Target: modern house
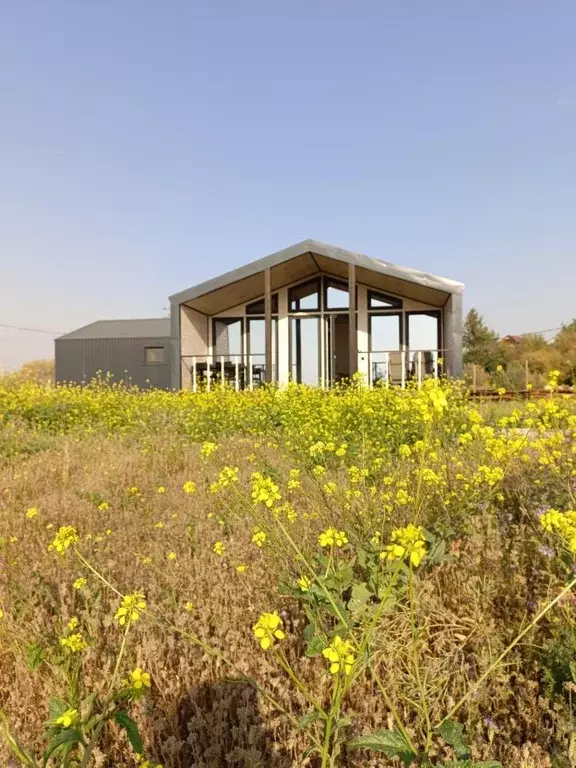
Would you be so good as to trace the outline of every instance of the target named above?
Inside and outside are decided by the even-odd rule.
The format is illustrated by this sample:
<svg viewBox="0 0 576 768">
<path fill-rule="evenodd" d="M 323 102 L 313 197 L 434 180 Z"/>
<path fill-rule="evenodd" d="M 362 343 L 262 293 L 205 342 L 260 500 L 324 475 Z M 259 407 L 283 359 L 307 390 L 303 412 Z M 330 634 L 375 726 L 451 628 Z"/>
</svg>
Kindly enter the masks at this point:
<svg viewBox="0 0 576 768">
<path fill-rule="evenodd" d="M 118 380 L 121 369 L 129 372 L 133 383 L 143 386 L 142 376 L 148 385 L 189 389 L 208 388 L 223 381 L 238 389 L 251 389 L 266 381 L 284 385 L 291 381 L 327 387 L 361 372 L 370 386 L 377 383 L 405 385 L 409 381 L 444 375 L 459 377 L 462 373 L 462 283 L 392 264 L 312 240 L 307 240 L 171 296 L 170 333 L 160 324 L 155 330 L 156 336 L 139 323 L 165 323 L 169 321 L 117 321 L 128 325 L 120 329 L 125 343 L 131 330 L 136 334 L 121 352 L 122 344 L 116 345 L 114 320 L 106 325 L 109 369 L 100 357 L 98 369 L 112 372 Z M 59 348 L 89 331 L 91 340 L 95 341 L 104 324 L 97 323 L 56 340 L 57 379 L 75 380 L 81 370 L 86 380 L 94 368 L 85 361 L 90 346 L 78 347 L 76 363 L 58 364 Z M 163 347 L 163 362 L 150 362 L 156 353 L 147 350 Z M 166 372 L 155 365 L 169 369 L 169 379 L 165 378 Z"/>
</svg>

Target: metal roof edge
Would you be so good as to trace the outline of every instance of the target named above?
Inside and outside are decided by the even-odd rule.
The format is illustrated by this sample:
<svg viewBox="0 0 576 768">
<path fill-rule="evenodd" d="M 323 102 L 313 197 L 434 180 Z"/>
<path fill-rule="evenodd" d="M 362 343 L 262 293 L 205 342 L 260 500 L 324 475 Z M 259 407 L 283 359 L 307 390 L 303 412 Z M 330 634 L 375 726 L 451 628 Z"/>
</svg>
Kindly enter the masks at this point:
<svg viewBox="0 0 576 768">
<path fill-rule="evenodd" d="M 169 296 L 170 302 L 180 304 L 212 292 L 232 283 L 249 277 L 267 268 L 275 266 L 296 257 L 310 252 L 347 263 L 352 263 L 371 270 L 448 293 L 463 293 L 464 284 L 450 279 L 377 259 L 352 251 L 311 239 L 306 239 L 300 242 L 210 279 Z"/>
</svg>

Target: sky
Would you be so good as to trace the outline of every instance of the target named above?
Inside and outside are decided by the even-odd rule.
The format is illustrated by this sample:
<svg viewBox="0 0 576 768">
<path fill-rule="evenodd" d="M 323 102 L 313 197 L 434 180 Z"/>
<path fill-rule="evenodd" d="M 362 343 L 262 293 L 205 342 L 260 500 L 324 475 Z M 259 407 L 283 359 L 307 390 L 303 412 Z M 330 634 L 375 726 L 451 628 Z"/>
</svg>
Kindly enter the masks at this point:
<svg viewBox="0 0 576 768">
<path fill-rule="evenodd" d="M 500 334 L 552 329 L 576 316 L 576 6 L 573 0 L 224 0 L 0 0 L 0 324 L 42 329 L 53 333 L 24 332 L 0 326 L 0 368 L 13 368 L 27 360 L 53 356 L 53 337 L 98 319 L 163 316 L 170 294 L 308 237 L 466 283 L 465 308 L 476 307 Z"/>
</svg>

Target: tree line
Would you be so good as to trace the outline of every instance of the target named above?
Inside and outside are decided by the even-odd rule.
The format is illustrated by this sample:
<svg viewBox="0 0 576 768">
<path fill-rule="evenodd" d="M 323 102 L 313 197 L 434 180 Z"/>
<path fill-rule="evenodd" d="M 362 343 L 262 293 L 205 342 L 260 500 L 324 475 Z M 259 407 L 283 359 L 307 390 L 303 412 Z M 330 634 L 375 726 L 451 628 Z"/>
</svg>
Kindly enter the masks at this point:
<svg viewBox="0 0 576 768">
<path fill-rule="evenodd" d="M 559 371 L 557 378 L 559 384 L 565 386 L 574 386 L 576 382 L 576 318 L 563 326 L 552 340 L 548 340 L 541 334 L 536 333 L 517 336 L 512 335 L 501 337 L 487 325 L 483 317 L 476 309 L 472 308 L 465 318 L 463 339 L 465 371 L 468 378 L 474 378 L 477 386 L 506 387 L 510 389 L 524 389 L 526 385 L 536 388 L 545 386 L 550 371 Z"/>
</svg>

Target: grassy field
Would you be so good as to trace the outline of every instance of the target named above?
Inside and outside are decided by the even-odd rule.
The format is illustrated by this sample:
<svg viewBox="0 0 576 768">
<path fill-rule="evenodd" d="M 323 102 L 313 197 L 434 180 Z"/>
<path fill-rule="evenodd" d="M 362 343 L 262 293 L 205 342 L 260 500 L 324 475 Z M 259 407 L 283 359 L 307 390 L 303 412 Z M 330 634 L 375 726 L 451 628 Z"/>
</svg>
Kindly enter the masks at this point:
<svg viewBox="0 0 576 768">
<path fill-rule="evenodd" d="M 330 392 L 294 387 L 281 392 L 139 393 L 113 387 L 55 388 L 0 380 L 0 762 L 16 765 L 185 767 L 394 766 L 504 766 L 508 768 L 571 768 L 576 757 L 571 697 L 576 689 L 576 631 L 573 592 L 576 539 L 576 402 L 559 396 L 519 405 L 470 402 L 458 385 L 430 382 L 421 390 L 351 389 Z"/>
</svg>

